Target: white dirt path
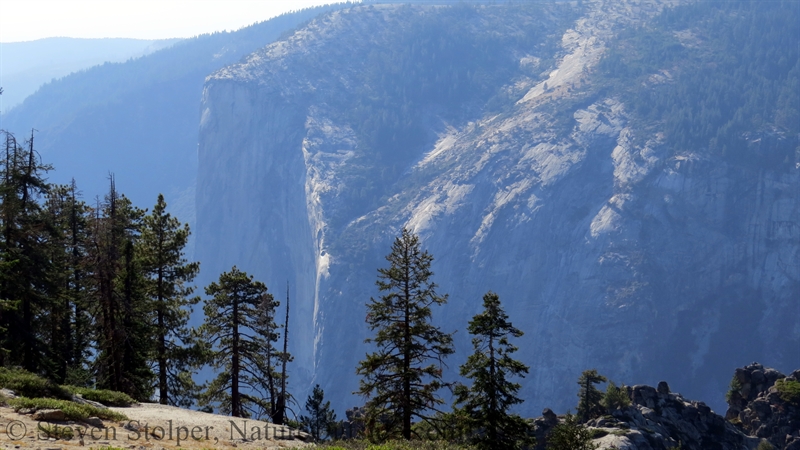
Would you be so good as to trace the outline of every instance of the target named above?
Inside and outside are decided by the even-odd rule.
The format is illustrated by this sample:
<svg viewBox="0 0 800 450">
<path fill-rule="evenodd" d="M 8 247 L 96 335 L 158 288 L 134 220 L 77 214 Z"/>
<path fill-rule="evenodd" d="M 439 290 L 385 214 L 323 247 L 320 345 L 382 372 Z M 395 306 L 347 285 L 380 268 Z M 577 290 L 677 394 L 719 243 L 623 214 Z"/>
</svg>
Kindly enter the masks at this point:
<svg viewBox="0 0 800 450">
<path fill-rule="evenodd" d="M 73 429 L 73 438 L 55 440 L 37 428 L 38 423 L 28 415 L 21 415 L 6 407 L 0 407 L 0 449 L 23 449 L 31 448 L 44 450 L 96 449 L 103 447 L 138 450 L 239 448 L 244 449 L 275 449 L 309 447 L 313 445 L 300 440 L 305 434 L 269 423 L 207 413 L 157 404 L 144 403 L 131 407 L 110 409 L 128 416 L 128 420 L 124 422 L 104 421 L 104 428 L 94 427 L 81 422 L 53 422 L 49 426 Z"/>
</svg>

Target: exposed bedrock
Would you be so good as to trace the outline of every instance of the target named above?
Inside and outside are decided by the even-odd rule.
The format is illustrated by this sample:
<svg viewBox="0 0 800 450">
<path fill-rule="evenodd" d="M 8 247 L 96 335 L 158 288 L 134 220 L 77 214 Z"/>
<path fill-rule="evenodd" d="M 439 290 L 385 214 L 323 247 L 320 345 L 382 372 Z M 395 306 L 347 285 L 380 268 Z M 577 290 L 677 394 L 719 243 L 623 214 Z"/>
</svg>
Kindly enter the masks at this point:
<svg viewBox="0 0 800 450">
<path fill-rule="evenodd" d="M 509 100 L 497 113 L 471 106 L 486 99 L 463 96 L 459 115 L 433 100 L 416 106 L 413 123 L 419 138 L 401 154 L 392 149 L 392 135 L 375 147 L 366 146 L 355 105 L 369 104 L 371 59 L 419 22 L 448 12 L 444 8 L 377 6 L 335 12 L 314 21 L 284 41 L 272 45 L 207 78 L 202 113 L 197 200 L 197 255 L 206 274 L 217 274 L 235 264 L 266 282 L 277 298 L 283 299 L 287 279 L 292 289 L 291 350 L 295 356 L 290 383 L 301 400 L 312 383 L 319 383 L 339 411 L 363 403 L 351 393 L 359 387 L 354 368 L 366 352 L 365 302 L 378 294 L 374 281 L 392 240 L 404 225 L 416 232 L 433 255 L 438 291 L 451 295 L 447 305 L 434 311 L 435 320 L 446 330 L 456 330 L 457 353 L 447 361 L 450 379 L 471 351 L 466 325 L 487 290 L 497 291 L 515 325 L 524 331 L 518 355 L 532 369 L 523 383 L 524 413 L 575 408 L 578 375 L 593 367 L 617 382 L 654 385 L 662 378 L 691 398 L 702 398 L 721 413 L 730 370 L 755 359 L 784 370 L 800 359 L 800 326 L 796 316 L 800 289 L 800 160 L 780 165 L 736 165 L 701 149 L 670 149 L 659 132 L 645 139 L 635 139 L 630 111 L 612 91 L 593 91 L 588 76 L 613 28 L 647 20 L 661 9 L 663 1 L 614 2 L 615 7 L 588 1 L 586 11 L 548 10 L 548 32 L 541 37 L 543 53 L 523 43 L 505 49 L 515 63 L 493 81 Z M 495 18 L 509 13 L 508 28 L 492 28 L 495 37 L 518 32 L 510 18 L 529 18 L 504 6 L 480 8 L 464 33 L 478 33 Z M 770 145 L 768 138 L 750 137 L 752 147 Z M 535 65 L 550 57 L 558 71 Z M 545 15 L 531 13 L 531 22 Z"/>
</svg>

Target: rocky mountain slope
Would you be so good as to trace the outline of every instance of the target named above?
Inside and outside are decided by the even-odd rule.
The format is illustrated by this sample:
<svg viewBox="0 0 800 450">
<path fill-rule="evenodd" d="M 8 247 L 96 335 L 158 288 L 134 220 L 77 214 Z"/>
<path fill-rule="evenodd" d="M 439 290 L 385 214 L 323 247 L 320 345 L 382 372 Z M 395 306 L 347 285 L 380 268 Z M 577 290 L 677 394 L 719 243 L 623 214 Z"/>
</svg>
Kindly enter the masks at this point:
<svg viewBox="0 0 800 450">
<path fill-rule="evenodd" d="M 703 402 L 687 400 L 680 394 L 672 392 L 666 382 L 659 382 L 658 387 L 639 385 L 627 388 L 632 405 L 616 410 L 611 415 L 592 420 L 587 424 L 594 435 L 599 449 L 632 449 L 642 450 L 675 448 L 704 450 L 709 449 L 751 449 L 768 447 L 766 441 L 776 449 L 794 450 L 800 448 L 800 385 L 800 369 L 787 376 L 774 369 L 755 363 L 736 370 L 728 396 L 729 407 L 725 417 L 716 414 Z M 543 450 L 547 433 L 560 419 L 547 409 L 544 416 L 535 421 L 540 446 Z"/>
<path fill-rule="evenodd" d="M 788 377 L 774 369 L 766 368 L 760 364 L 754 363 L 742 368 L 737 369 L 731 382 L 731 388 L 727 396 L 728 408 L 725 418 L 738 426 L 749 435 L 769 440 L 771 444 L 780 449 L 800 449 L 800 369 L 793 371 Z"/>
<path fill-rule="evenodd" d="M 359 403 L 354 367 L 366 352 L 365 302 L 375 294 L 376 271 L 401 227 L 412 228 L 435 257 L 435 280 L 451 300 L 433 316 L 445 330 L 456 330 L 457 354 L 448 361 L 451 378 L 470 348 L 465 327 L 487 289 L 498 292 L 516 326 L 527 333 L 519 342 L 521 359 L 532 367 L 523 389 L 526 411 L 573 407 L 575 381 L 582 370 L 592 366 L 611 378 L 653 384 L 663 377 L 692 398 L 723 398 L 726 369 L 757 358 L 782 368 L 800 360 L 800 329 L 796 316 L 800 294 L 800 159 L 796 118 L 798 60 L 790 32 L 798 7 L 789 3 L 723 5 L 654 0 L 442 7 L 370 5 L 334 12 L 207 78 L 201 114 L 197 206 L 197 254 L 207 273 L 218 273 L 236 264 L 274 287 L 292 285 L 292 385 L 299 389 L 319 382 L 339 409 Z M 731 78 L 730 87 L 777 100 L 760 106 L 712 82 L 695 77 Z M 746 70 L 749 54 L 762 48 L 766 59 Z M 766 50 L 775 46 L 788 49 L 783 58 Z M 756 33 L 760 22 L 775 32 Z M 776 35 L 777 44 L 756 38 Z"/>
</svg>

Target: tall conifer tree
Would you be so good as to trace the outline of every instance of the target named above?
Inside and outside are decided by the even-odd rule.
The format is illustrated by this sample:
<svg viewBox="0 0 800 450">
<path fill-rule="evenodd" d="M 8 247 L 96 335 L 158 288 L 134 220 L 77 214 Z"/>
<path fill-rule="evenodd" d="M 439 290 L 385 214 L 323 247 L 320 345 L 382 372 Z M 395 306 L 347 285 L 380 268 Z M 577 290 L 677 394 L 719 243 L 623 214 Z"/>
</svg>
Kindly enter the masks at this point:
<svg viewBox="0 0 800 450">
<path fill-rule="evenodd" d="M 73 300 L 69 284 L 69 265 L 71 260 L 68 242 L 70 198 L 68 186 L 51 186 L 45 202 L 44 215 L 49 232 L 50 241 L 47 247 L 48 255 L 51 265 L 48 275 L 47 292 L 49 307 L 46 313 L 46 327 L 39 331 L 44 334 L 50 364 L 45 371 L 51 379 L 61 384 L 67 382 L 67 373 L 71 363 L 73 340 L 73 327 L 72 312 Z"/>
<path fill-rule="evenodd" d="M 262 417 L 269 414 L 272 408 L 268 401 L 267 380 L 275 375 L 275 361 L 268 361 L 271 355 L 282 355 L 272 346 L 277 339 L 277 326 L 274 322 L 275 309 L 279 304 L 267 290 L 267 286 L 234 266 L 231 271 L 221 274 L 218 281 L 210 284 L 204 291 L 211 297 L 205 301 L 204 310 L 206 318 L 200 329 L 201 336 L 210 347 L 207 353 L 208 363 L 218 371 L 218 376 L 211 381 L 200 397 L 200 405 L 216 405 L 222 412 L 237 417 Z"/>
<path fill-rule="evenodd" d="M 194 347 L 188 323 L 191 307 L 199 301 L 199 297 L 191 297 L 194 288 L 186 284 L 192 281 L 199 271 L 199 263 L 186 261 L 184 253 L 190 233 L 188 224 L 181 226 L 180 221 L 166 212 L 166 202 L 160 193 L 152 213 L 144 217 L 139 243 L 146 280 L 146 292 L 153 311 L 152 333 L 155 341 L 154 360 L 160 404 L 190 406 L 198 390 L 192 379 L 192 368 L 196 365 L 194 360 L 198 355 Z"/>
<path fill-rule="evenodd" d="M 72 322 L 70 326 L 71 332 L 70 354 L 67 359 L 66 376 L 65 383 L 79 385 L 87 385 L 90 378 L 90 373 L 88 361 L 90 355 L 92 318 L 89 313 L 90 268 L 88 256 L 91 239 L 89 221 L 91 210 L 79 197 L 80 195 L 74 178 L 68 189 L 67 214 L 68 214 L 66 240 L 68 244 L 67 281 L 67 295 L 72 308 L 71 317 Z"/>
<path fill-rule="evenodd" d="M 0 248 L 0 261 L 4 266 L 4 275 L 0 281 L 0 299 L 12 301 L 14 307 L 4 309 L 2 319 L 2 327 L 5 331 L 1 345 L 6 351 L 0 353 L 0 363 L 18 365 L 31 372 L 45 372 L 53 365 L 48 359 L 47 347 L 43 334 L 39 332 L 45 325 L 42 320 L 51 307 L 47 294 L 48 286 L 48 275 L 52 269 L 48 246 L 52 242 L 49 229 L 45 222 L 45 214 L 38 200 L 46 196 L 50 188 L 43 176 L 51 167 L 41 163 L 35 150 L 33 133 L 24 146 L 19 144 L 12 134 L 6 132 L 4 150 L 0 164 L 2 219 L 2 240 Z"/>
<path fill-rule="evenodd" d="M 472 340 L 475 351 L 460 368 L 461 375 L 472 380 L 472 386 L 468 387 L 461 385 L 456 388 L 456 406 L 460 404 L 468 423 L 466 424 L 471 433 L 470 440 L 478 449 L 518 449 L 531 442 L 528 436 L 530 425 L 519 416 L 508 411 L 510 407 L 523 401 L 517 394 L 520 388 L 519 384 L 508 379 L 515 376 L 523 377 L 528 371 L 528 367 L 510 356 L 518 349 L 509 342 L 509 337 L 520 337 L 523 333 L 512 325 L 501 305 L 498 295 L 489 291 L 483 298 L 483 312 L 473 317 L 469 324 L 469 333 L 475 336 Z"/>
<path fill-rule="evenodd" d="M 330 407 L 330 401 L 324 401 L 324 391 L 317 384 L 313 390 L 312 394 L 307 399 L 305 406 L 308 416 L 300 416 L 300 422 L 306 432 L 310 434 L 314 440 L 318 442 L 329 436 L 336 425 L 336 414 Z"/>
<path fill-rule="evenodd" d="M 111 176 L 109 193 L 103 205 L 96 211 L 92 227 L 92 260 L 95 289 L 94 315 L 96 319 L 98 354 L 94 362 L 97 386 L 127 393 L 137 399 L 146 401 L 152 394 L 152 373 L 147 366 L 147 358 L 151 350 L 149 322 L 152 313 L 145 299 L 144 284 L 139 260 L 134 243 L 138 236 L 144 211 L 133 206 L 127 198 L 117 193 L 113 176 Z"/>
<path fill-rule="evenodd" d="M 391 266 L 379 269 L 377 284 L 383 295 L 378 299 L 371 299 L 367 306 L 367 322 L 371 330 L 376 332 L 375 337 L 365 341 L 376 344 L 377 349 L 358 364 L 357 373 L 362 376 L 358 393 L 367 397 L 368 424 L 372 430 L 388 437 L 399 434 L 403 439 L 412 439 L 412 417 L 428 420 L 427 412 L 443 402 L 436 392 L 442 385 L 442 359 L 453 352 L 452 335 L 443 332 L 431 323 L 431 306 L 445 304 L 448 297 L 436 294 L 436 284 L 431 281 L 433 274 L 430 268 L 433 257 L 420 248 L 419 237 L 404 228 L 392 245 L 392 251 L 386 258 Z"/>
<path fill-rule="evenodd" d="M 593 418 L 601 416 L 605 411 L 602 402 L 604 396 L 602 392 L 597 389 L 594 385 L 608 381 L 605 377 L 599 374 L 595 368 L 590 370 L 585 370 L 581 375 L 578 381 L 580 388 L 578 395 L 579 401 L 577 412 L 577 417 L 581 422 L 585 422 Z"/>
</svg>

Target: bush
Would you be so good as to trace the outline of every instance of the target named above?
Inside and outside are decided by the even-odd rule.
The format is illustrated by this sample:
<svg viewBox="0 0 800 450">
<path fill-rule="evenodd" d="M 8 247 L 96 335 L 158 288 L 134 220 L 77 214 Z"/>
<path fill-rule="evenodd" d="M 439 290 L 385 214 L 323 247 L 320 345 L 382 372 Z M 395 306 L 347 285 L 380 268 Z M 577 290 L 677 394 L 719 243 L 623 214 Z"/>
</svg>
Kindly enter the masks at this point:
<svg viewBox="0 0 800 450">
<path fill-rule="evenodd" d="M 610 433 L 607 431 L 602 429 L 594 428 L 590 430 L 589 429 L 592 440 L 593 439 L 598 439 L 608 435 Z"/>
<path fill-rule="evenodd" d="M 14 391 L 19 396 L 33 398 L 53 398 L 69 400 L 72 397 L 70 392 L 54 383 L 46 379 L 32 373 L 19 369 L 10 369 L 0 367 L 0 387 Z"/>
<path fill-rule="evenodd" d="M 775 450 L 775 448 L 770 442 L 766 440 L 762 440 L 759 444 L 756 450 Z"/>
<path fill-rule="evenodd" d="M 729 389 L 726 393 L 726 401 L 730 404 L 732 400 L 734 395 L 741 391 L 742 386 L 737 377 L 735 375 L 731 381 L 729 385 Z"/>
<path fill-rule="evenodd" d="M 547 448 L 550 450 L 591 450 L 599 448 L 592 441 L 593 437 L 591 432 L 577 421 L 576 417 L 568 413 L 565 419 L 565 421 L 555 426 L 547 438 Z"/>
<path fill-rule="evenodd" d="M 775 382 L 775 386 L 780 395 L 781 400 L 796 406 L 800 406 L 800 382 L 793 380 L 780 379 Z"/>
<path fill-rule="evenodd" d="M 127 407 L 137 402 L 125 393 L 109 390 L 102 389 L 98 390 L 74 386 L 62 386 L 67 390 L 73 394 L 80 394 L 84 399 L 101 403 L 106 406 L 123 407 Z"/>
<path fill-rule="evenodd" d="M 12 407 L 17 412 L 24 409 L 42 410 L 43 409 L 54 409 L 61 410 L 69 420 L 84 420 L 90 417 L 97 417 L 101 419 L 119 421 L 128 420 L 125 415 L 103 408 L 99 408 L 92 406 L 79 404 L 71 401 L 48 398 L 33 398 L 19 397 L 19 398 L 8 400 L 8 405 Z"/>
</svg>

